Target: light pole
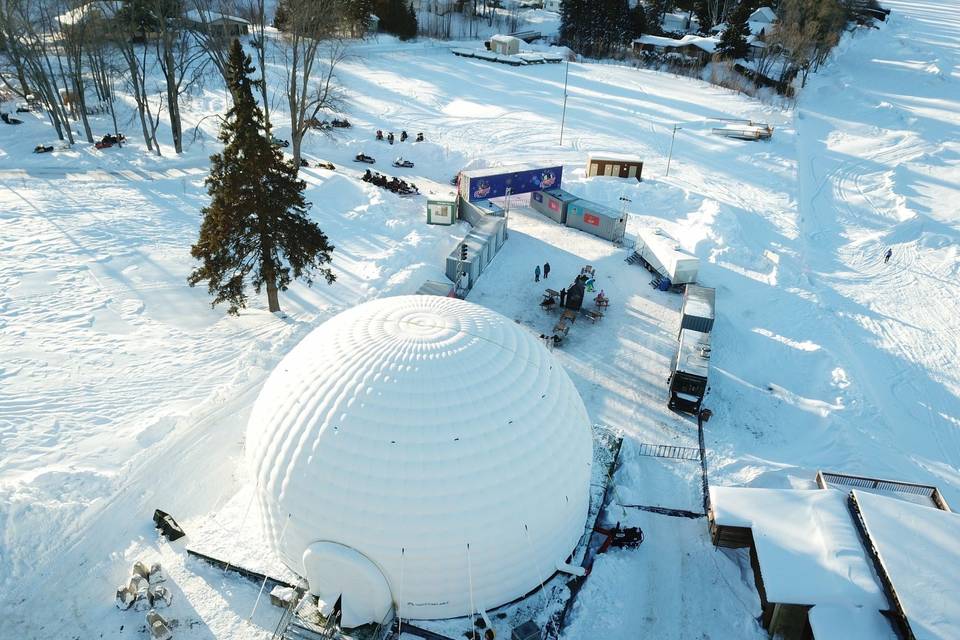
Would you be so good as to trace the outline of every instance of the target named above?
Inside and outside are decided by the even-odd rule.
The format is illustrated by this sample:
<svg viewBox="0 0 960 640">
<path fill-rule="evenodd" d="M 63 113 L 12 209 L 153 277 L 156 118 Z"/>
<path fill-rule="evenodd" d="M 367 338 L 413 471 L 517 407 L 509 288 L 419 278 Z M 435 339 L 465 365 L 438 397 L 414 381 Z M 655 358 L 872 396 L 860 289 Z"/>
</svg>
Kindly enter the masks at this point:
<svg viewBox="0 0 960 640">
<path fill-rule="evenodd" d="M 631 199 L 625 196 L 620 196 L 619 200 L 621 201 L 621 220 L 624 220 L 623 227 L 623 234 L 619 239 L 619 243 L 622 243 L 624 239 L 626 226 L 626 209 L 627 203 L 631 203 L 633 201 Z"/>
<path fill-rule="evenodd" d="M 565 115 L 568 93 L 567 94 L 569 67 L 569 60 L 566 61 L 563 95 L 563 104 L 561 124 L 560 141 L 559 143 L 562 147 L 565 121 Z"/>
<path fill-rule="evenodd" d="M 676 125 L 674 125 L 672 134 L 667 166 L 665 176 L 669 176 L 669 171 L 671 162 L 674 143 L 676 132 L 683 128 Z"/>
</svg>

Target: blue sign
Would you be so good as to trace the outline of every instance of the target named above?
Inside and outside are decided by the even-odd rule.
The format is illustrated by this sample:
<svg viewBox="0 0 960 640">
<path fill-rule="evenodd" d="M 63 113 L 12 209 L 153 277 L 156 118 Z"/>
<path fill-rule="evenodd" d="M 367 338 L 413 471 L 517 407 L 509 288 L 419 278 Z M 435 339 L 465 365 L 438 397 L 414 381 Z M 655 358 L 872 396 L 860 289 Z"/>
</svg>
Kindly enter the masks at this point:
<svg viewBox="0 0 960 640">
<path fill-rule="evenodd" d="M 469 202 L 506 196 L 508 188 L 510 194 L 520 194 L 560 187 L 563 166 L 557 166 L 471 178 L 469 188 Z"/>
</svg>

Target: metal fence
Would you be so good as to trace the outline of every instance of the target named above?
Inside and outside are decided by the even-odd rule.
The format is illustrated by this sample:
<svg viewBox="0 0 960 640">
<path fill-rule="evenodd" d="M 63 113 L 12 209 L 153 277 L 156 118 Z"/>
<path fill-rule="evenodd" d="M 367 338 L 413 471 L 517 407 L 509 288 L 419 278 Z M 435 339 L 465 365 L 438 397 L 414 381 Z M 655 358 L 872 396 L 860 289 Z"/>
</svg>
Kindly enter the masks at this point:
<svg viewBox="0 0 960 640">
<path fill-rule="evenodd" d="M 639 454 L 647 456 L 700 461 L 700 452 L 698 448 L 644 443 L 639 444 Z"/>
<path fill-rule="evenodd" d="M 927 498 L 938 508 L 945 511 L 950 511 L 942 495 L 936 486 L 844 474 L 829 472 L 817 471 L 817 485 L 824 489 L 831 485 L 900 493 L 919 495 Z"/>
</svg>

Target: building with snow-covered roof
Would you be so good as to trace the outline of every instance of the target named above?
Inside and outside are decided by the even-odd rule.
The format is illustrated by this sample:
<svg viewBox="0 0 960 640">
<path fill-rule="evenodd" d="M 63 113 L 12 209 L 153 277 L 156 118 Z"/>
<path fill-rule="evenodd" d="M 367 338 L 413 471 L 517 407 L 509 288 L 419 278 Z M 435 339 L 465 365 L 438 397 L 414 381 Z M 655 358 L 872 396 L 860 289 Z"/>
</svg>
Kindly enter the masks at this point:
<svg viewBox="0 0 960 640">
<path fill-rule="evenodd" d="M 371 301 L 337 315 L 313 331 L 281 361 L 266 382 L 253 409 L 247 431 L 246 452 L 268 541 L 290 568 L 306 578 L 326 614 L 339 599 L 344 627 L 382 620 L 393 606 L 402 618 L 427 619 L 461 616 L 502 605 L 535 589 L 568 558 L 585 530 L 592 459 L 592 434 L 586 410 L 569 377 L 542 343 L 512 320 L 470 302 L 436 296 L 404 296 Z"/>
<path fill-rule="evenodd" d="M 490 50 L 494 53 L 505 55 L 517 55 L 520 51 L 520 46 L 522 41 L 518 38 L 510 35 L 497 34 L 490 38 Z"/>
<path fill-rule="evenodd" d="M 754 580 L 762 605 L 762 623 L 772 634 L 785 639 L 837 640 L 911 638 L 937 640 L 960 637 L 960 605 L 955 597 L 960 581 L 960 514 L 918 502 L 908 492 L 893 498 L 856 489 L 848 493 L 831 489 L 808 490 L 731 487 L 710 487 L 710 524 L 713 541 L 719 547 L 749 547 Z"/>
<path fill-rule="evenodd" d="M 243 18 L 229 15 L 216 11 L 208 10 L 201 12 L 197 10 L 188 10 L 185 15 L 186 20 L 193 28 L 221 37 L 248 35 L 251 22 Z"/>
<path fill-rule="evenodd" d="M 717 37 L 707 37 L 688 34 L 678 39 L 660 36 L 644 35 L 632 41 L 634 51 L 643 51 L 664 54 L 677 54 L 684 57 L 704 61 L 712 56 L 719 41 Z"/>
<path fill-rule="evenodd" d="M 748 18 L 748 22 L 770 24 L 775 23 L 778 19 L 776 14 L 773 9 L 767 6 L 763 6 L 755 10 Z"/>
</svg>

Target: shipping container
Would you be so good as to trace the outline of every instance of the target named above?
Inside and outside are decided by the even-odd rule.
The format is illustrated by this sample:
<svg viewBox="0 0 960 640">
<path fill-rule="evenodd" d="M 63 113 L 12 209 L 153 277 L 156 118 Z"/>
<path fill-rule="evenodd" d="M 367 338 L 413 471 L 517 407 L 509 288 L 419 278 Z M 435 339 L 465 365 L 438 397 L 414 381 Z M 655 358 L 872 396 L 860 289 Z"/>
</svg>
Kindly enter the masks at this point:
<svg viewBox="0 0 960 640">
<path fill-rule="evenodd" d="M 640 181 L 642 173 L 643 161 L 636 157 L 612 155 L 591 154 L 588 158 L 587 165 L 587 177 L 598 176 L 609 176 L 623 178 L 633 178 Z"/>
<path fill-rule="evenodd" d="M 456 283 L 458 274 L 462 272 L 465 277 L 459 282 L 459 288 L 463 293 L 470 290 L 478 278 L 493 259 L 505 239 L 507 222 L 506 218 L 493 216 L 485 216 L 478 219 L 474 228 L 462 241 L 457 243 L 447 258 L 445 273 L 450 280 Z M 461 260 L 461 247 L 464 243 L 467 247 L 467 260 Z"/>
<path fill-rule="evenodd" d="M 692 284 L 688 284 L 685 288 L 681 316 L 681 324 L 680 329 L 689 329 L 705 333 L 711 333 L 715 317 L 715 289 Z"/>
<path fill-rule="evenodd" d="M 531 207 L 557 222 L 563 224 L 566 222 L 568 208 L 569 204 L 577 200 L 579 198 L 561 189 L 552 189 L 533 193 L 531 194 Z"/>
<path fill-rule="evenodd" d="M 699 262 L 697 257 L 680 248 L 677 241 L 658 228 L 647 228 L 639 230 L 634 252 L 641 258 L 642 262 L 647 269 L 668 279 L 672 285 L 695 283 L 697 278 Z"/>
<path fill-rule="evenodd" d="M 613 242 L 622 242 L 625 233 L 627 217 L 625 213 L 585 200 L 577 200 L 567 205 L 566 226 L 582 230 Z"/>
<path fill-rule="evenodd" d="M 458 183 L 460 196 L 469 202 L 474 202 L 502 197 L 508 193 L 515 195 L 561 187 L 562 166 L 542 166 L 533 164 L 521 165 L 462 171 L 459 176 Z"/>
<path fill-rule="evenodd" d="M 696 414 L 700 411 L 703 398 L 707 392 L 710 350 L 710 334 L 688 329 L 681 329 L 678 344 L 677 352 L 673 359 L 669 381 L 669 396 L 668 405 L 670 409 Z"/>
</svg>

